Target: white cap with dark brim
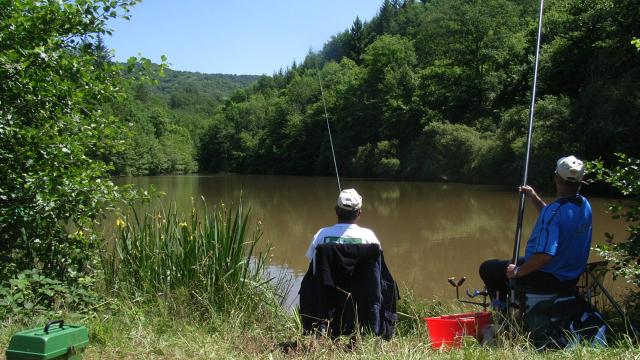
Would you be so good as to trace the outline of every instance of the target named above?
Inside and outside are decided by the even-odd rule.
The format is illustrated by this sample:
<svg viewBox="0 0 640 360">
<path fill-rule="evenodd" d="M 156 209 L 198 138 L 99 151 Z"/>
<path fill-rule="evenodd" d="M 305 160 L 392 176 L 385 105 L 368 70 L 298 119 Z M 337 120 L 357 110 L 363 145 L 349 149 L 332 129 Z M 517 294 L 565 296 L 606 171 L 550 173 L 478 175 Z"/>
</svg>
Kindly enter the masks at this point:
<svg viewBox="0 0 640 360">
<path fill-rule="evenodd" d="M 339 195 L 337 202 L 338 207 L 346 210 L 353 211 L 360 209 L 362 206 L 362 198 L 355 189 L 344 189 Z"/>
<path fill-rule="evenodd" d="M 581 182 L 584 175 L 585 169 L 583 162 L 572 155 L 570 156 L 560 158 L 557 162 L 556 169 L 556 174 L 560 176 L 564 180 L 572 182 Z"/>
</svg>

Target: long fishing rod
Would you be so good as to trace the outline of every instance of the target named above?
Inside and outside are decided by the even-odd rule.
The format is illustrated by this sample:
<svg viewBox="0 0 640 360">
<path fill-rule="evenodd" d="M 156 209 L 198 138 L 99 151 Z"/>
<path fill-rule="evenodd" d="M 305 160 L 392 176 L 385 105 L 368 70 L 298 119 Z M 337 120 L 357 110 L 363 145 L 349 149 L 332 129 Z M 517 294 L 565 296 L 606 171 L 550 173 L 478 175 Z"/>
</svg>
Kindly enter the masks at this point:
<svg viewBox="0 0 640 360">
<path fill-rule="evenodd" d="M 526 186 L 527 184 L 531 147 L 535 109 L 535 105 L 537 84 L 539 59 L 542 30 L 544 4 L 544 0 L 540 0 L 540 4 L 537 36 L 536 51 L 534 69 L 534 76 L 533 80 L 531 101 L 530 108 L 530 112 L 526 150 L 526 154 L 523 173 L 522 186 Z M 523 221 L 525 206 L 525 193 L 520 191 L 519 207 L 515 235 L 514 248 L 513 252 L 512 263 L 517 265 L 520 250 L 522 230 Z"/>
<path fill-rule="evenodd" d="M 331 150 L 334 164 L 335 171 L 337 182 L 339 193 L 342 191 L 341 188 L 340 178 L 339 176 L 336 158 L 334 148 L 329 120 L 326 103 L 319 69 L 318 70 L 317 74 L 320 87 L 324 110 L 325 119 L 329 137 Z"/>
</svg>

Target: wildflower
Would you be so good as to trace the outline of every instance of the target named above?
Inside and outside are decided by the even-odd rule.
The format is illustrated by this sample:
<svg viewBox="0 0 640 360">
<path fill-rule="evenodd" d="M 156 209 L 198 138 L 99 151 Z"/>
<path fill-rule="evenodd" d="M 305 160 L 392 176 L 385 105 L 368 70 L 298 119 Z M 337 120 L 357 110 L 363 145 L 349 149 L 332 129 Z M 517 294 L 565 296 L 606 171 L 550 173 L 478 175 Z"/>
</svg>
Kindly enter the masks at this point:
<svg viewBox="0 0 640 360">
<path fill-rule="evenodd" d="M 118 218 L 116 221 L 116 226 L 119 228 L 123 228 L 127 225 L 126 224 L 122 219 Z"/>
<path fill-rule="evenodd" d="M 178 226 L 182 227 L 186 227 L 188 226 L 186 222 L 182 222 L 178 224 L 180 225 Z"/>
</svg>

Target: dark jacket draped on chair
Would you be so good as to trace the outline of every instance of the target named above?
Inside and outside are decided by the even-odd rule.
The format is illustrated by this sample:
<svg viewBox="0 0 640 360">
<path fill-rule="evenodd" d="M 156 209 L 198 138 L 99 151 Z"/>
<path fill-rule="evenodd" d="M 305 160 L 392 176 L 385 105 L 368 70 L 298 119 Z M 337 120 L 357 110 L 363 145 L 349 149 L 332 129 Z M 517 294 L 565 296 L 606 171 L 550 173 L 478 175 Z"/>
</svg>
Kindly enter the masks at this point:
<svg viewBox="0 0 640 360">
<path fill-rule="evenodd" d="M 315 259 L 310 263 L 309 268 L 302 281 L 300 289 L 300 313 L 305 332 L 329 330 L 332 337 L 351 334 L 355 331 L 357 323 L 364 330 L 387 339 L 392 338 L 397 318 L 396 305 L 399 295 L 397 286 L 384 261 L 383 253 L 377 244 L 358 245 L 329 243 L 316 246 Z"/>
</svg>

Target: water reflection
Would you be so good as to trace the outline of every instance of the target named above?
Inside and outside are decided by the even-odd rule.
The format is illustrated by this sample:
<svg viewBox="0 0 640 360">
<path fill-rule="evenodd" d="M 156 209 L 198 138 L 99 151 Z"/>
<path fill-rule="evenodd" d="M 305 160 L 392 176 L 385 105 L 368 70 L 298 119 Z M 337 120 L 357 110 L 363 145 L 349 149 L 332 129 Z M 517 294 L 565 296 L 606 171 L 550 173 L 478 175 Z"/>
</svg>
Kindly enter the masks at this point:
<svg viewBox="0 0 640 360">
<path fill-rule="evenodd" d="M 469 287 L 482 285 L 477 274 L 477 266 L 485 259 L 511 257 L 518 199 L 515 189 L 457 184 L 345 180 L 342 188 L 355 187 L 364 199 L 362 225 L 375 231 L 382 244 L 388 266 L 398 282 L 412 288 L 422 297 L 452 297 L 454 293 L 445 280 L 450 276 L 467 276 Z M 287 267 L 299 275 L 306 271 L 308 264 L 304 255 L 314 233 L 320 228 L 336 222 L 333 208 L 338 192 L 334 178 L 269 176 L 214 175 L 210 176 L 171 176 L 116 179 L 120 183 L 133 183 L 145 186 L 153 184 L 155 188 L 166 193 L 166 199 L 176 202 L 178 206 L 188 210 L 191 206 L 191 198 L 205 197 L 210 207 L 218 203 L 237 203 L 240 197 L 250 206 L 254 217 L 262 221 L 265 239 L 274 245 L 273 266 Z M 625 227 L 605 214 L 605 199 L 590 199 L 594 210 L 594 241 L 601 239 L 605 230 L 623 236 Z M 525 213 L 524 242 L 537 215 L 530 206 Z"/>
</svg>

